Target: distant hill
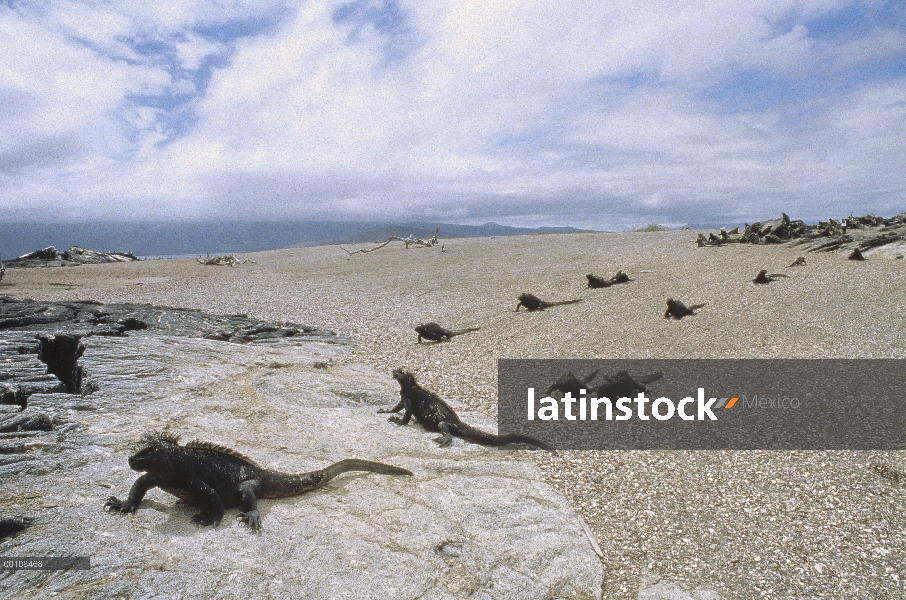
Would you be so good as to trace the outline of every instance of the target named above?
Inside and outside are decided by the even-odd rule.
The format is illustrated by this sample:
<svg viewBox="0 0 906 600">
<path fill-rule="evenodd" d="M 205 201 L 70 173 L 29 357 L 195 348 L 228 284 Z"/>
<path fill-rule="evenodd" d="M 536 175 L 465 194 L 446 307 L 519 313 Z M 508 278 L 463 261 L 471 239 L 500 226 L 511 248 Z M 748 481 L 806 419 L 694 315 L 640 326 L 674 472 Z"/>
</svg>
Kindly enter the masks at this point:
<svg viewBox="0 0 906 600">
<path fill-rule="evenodd" d="M 574 233 L 586 231 L 570 227 L 552 227 L 532 228 L 512 227 L 491 223 L 476 226 L 452 224 L 440 224 L 422 223 L 420 224 L 393 224 L 383 225 L 338 238 L 330 243 L 338 244 L 383 241 L 392 236 L 424 238 L 431 237 L 434 233 L 435 229 L 440 227 L 440 238 L 477 237 L 507 236 L 514 235 L 527 235 L 541 233 Z"/>
<path fill-rule="evenodd" d="M 429 222 L 392 224 L 380 224 L 372 222 L 330 222 L 200 222 L 186 223 L 164 222 L 115 223 L 0 223 L 0 257 L 9 259 L 52 245 L 63 251 L 74 245 L 100 251 L 130 251 L 139 256 L 175 256 L 238 253 L 317 245 L 359 243 L 383 240 L 390 236 L 409 237 L 430 237 L 439 226 L 441 238 L 501 236 L 540 233 L 566 233 L 581 231 L 568 227 L 519 228 L 489 223 L 477 226 Z"/>
</svg>

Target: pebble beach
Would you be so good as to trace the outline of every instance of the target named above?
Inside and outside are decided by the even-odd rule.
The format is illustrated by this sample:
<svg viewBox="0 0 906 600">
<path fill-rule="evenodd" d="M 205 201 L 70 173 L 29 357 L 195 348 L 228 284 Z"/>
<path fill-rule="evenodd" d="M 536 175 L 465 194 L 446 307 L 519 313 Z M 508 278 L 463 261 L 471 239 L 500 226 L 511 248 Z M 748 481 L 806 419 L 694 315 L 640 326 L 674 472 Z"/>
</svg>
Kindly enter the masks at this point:
<svg viewBox="0 0 906 600">
<path fill-rule="evenodd" d="M 404 366 L 457 409 L 496 413 L 498 358 L 906 358 L 906 261 L 894 258 L 904 248 L 884 247 L 869 253 L 865 262 L 848 261 L 841 253 L 807 253 L 805 266 L 787 267 L 805 252 L 789 245 L 697 247 L 693 230 L 619 234 L 587 233 L 442 240 L 444 247 L 404 249 L 398 242 L 371 253 L 346 253 L 369 245 L 298 248 L 242 255 L 239 266 L 206 266 L 191 258 L 6 271 L 0 293 L 19 298 L 149 303 L 328 328 L 355 341 L 352 357 L 385 374 Z M 906 596 L 906 491 L 870 468 L 875 463 L 897 471 L 906 467 L 906 452 L 639 451 L 526 453 L 587 524 L 601 549 L 604 574 L 603 598 L 637 598 L 640 590 L 666 580 L 699 598 L 896 598 Z M 452 329 L 481 328 L 447 342 L 418 344 L 413 327 L 430 320 Z M 526 291 L 550 302 L 582 298 L 582 302 L 535 313 L 515 312 L 517 296 Z M 667 297 L 705 306 L 680 322 L 663 317 Z M 586 289 L 586 273 L 611 277 L 621 269 L 634 281 L 603 289 Z M 767 286 L 750 282 L 760 269 L 790 275 Z"/>
</svg>

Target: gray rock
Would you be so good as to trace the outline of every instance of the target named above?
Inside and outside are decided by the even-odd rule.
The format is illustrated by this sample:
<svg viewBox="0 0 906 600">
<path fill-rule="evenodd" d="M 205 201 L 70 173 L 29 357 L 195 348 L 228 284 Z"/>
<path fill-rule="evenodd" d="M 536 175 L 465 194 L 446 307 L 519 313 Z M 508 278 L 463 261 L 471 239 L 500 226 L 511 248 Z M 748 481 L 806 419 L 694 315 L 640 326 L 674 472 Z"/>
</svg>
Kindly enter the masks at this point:
<svg viewBox="0 0 906 600">
<path fill-rule="evenodd" d="M 266 322 L 243 315 L 216 315 L 197 310 L 128 303 L 105 304 L 89 301 L 49 302 L 16 299 L 0 295 L 0 331 L 61 333 L 83 335 L 117 336 L 121 334 L 142 335 L 176 335 L 207 338 L 238 343 L 258 342 L 294 338 L 301 343 L 309 340 L 330 341 L 343 344 L 348 341 L 332 332 L 295 324 Z"/>
<path fill-rule="evenodd" d="M 277 597 L 300 598 L 600 598 L 602 567 L 566 501 L 543 482 L 538 468 L 521 453 L 494 450 L 456 440 L 451 448 L 436 448 L 418 426 L 398 428 L 375 410 L 398 399 L 398 389 L 390 376 L 350 362 L 348 345 L 283 338 L 263 344 L 239 345 L 201 338 L 144 334 L 125 337 L 91 337 L 81 361 L 99 389 L 90 396 L 36 393 L 29 398 L 28 407 L 52 418 L 54 431 L 2 434 L 11 451 L 0 455 L 0 511 L 33 517 L 33 526 L 0 542 L 0 556 L 90 556 L 91 571 L 20 571 L 0 576 L 0 596 L 8 598 L 146 598 Z M 264 529 L 256 534 L 234 519 L 239 510 L 228 510 L 220 527 L 200 527 L 189 522 L 195 510 L 159 489 L 152 489 L 135 515 L 108 513 L 101 508 L 109 495 L 125 495 L 137 476 L 127 465 L 131 444 L 145 431 L 166 428 L 182 435 L 229 446 L 267 467 L 290 472 L 309 471 L 350 456 L 379 461 L 413 470 L 415 478 L 353 473 L 341 475 L 319 490 L 293 498 L 259 501 Z M 464 413 L 465 421 L 493 431 L 496 423 L 484 414 Z"/>
<path fill-rule="evenodd" d="M 702 589 L 693 590 L 692 592 L 686 592 L 681 587 L 674 583 L 663 581 L 645 589 L 641 590 L 637 596 L 638 600 L 720 600 L 720 596 L 714 591 Z"/>
<path fill-rule="evenodd" d="M 128 262 L 140 260 L 131 252 L 101 252 L 87 249 L 72 245 L 68 251 L 60 252 L 52 245 L 26 254 L 6 262 L 10 268 L 25 268 L 63 266 L 76 266 L 84 264 L 96 264 L 114 262 Z"/>
<path fill-rule="evenodd" d="M 32 411 L 26 411 L 10 416 L 6 416 L 0 415 L 0 433 L 10 433 L 24 431 L 52 431 L 52 424 L 50 418 L 45 414 Z"/>
</svg>

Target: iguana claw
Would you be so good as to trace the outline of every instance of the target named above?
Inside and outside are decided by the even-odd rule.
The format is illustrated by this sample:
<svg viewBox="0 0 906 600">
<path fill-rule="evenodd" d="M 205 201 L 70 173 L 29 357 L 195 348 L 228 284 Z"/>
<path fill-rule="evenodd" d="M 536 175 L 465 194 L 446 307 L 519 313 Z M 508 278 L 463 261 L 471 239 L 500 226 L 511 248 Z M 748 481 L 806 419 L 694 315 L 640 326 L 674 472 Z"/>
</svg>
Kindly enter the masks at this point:
<svg viewBox="0 0 906 600">
<path fill-rule="evenodd" d="M 251 529 L 256 530 L 261 529 L 261 523 L 258 509 L 246 512 L 241 512 L 237 515 L 237 519 L 248 524 Z"/>
<path fill-rule="evenodd" d="M 135 508 L 119 500 L 119 499 L 111 495 L 104 504 L 104 509 L 107 511 L 114 511 L 124 513 L 135 513 Z"/>
</svg>

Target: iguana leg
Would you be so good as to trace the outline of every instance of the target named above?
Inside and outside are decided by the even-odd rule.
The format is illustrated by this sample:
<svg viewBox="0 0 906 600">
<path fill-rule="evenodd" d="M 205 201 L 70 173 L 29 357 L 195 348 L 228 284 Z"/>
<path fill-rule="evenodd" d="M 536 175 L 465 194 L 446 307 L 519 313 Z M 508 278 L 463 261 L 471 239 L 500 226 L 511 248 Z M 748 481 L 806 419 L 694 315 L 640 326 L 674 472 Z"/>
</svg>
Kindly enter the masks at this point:
<svg viewBox="0 0 906 600">
<path fill-rule="evenodd" d="M 158 485 L 157 479 L 153 475 L 146 473 L 139 477 L 131 487 L 127 500 L 123 502 L 113 496 L 109 497 L 104 506 L 104 510 L 126 513 L 134 513 L 143 499 L 148 490 Z"/>
<path fill-rule="evenodd" d="M 206 505 L 206 509 L 192 517 L 192 522 L 205 526 L 215 525 L 220 523 L 224 514 L 224 508 L 222 500 L 216 491 L 209 485 L 198 479 L 193 479 L 190 485 L 194 493 L 197 502 Z"/>
<path fill-rule="evenodd" d="M 411 419 L 412 413 L 411 409 L 407 406 L 402 416 L 391 416 L 388 420 L 399 425 L 407 425 Z"/>
<path fill-rule="evenodd" d="M 440 447 L 446 447 L 452 444 L 452 436 L 449 424 L 443 421 L 438 424 L 438 429 L 442 435 L 433 440 L 438 443 Z"/>
<path fill-rule="evenodd" d="M 401 399 L 400 402 L 391 408 L 383 408 L 378 410 L 377 413 L 395 413 L 401 411 L 405 406 L 405 402 Z"/>
<path fill-rule="evenodd" d="M 240 483 L 241 504 L 242 510 L 236 518 L 248 524 L 251 529 L 256 530 L 261 529 L 260 516 L 257 507 L 257 495 L 260 493 L 261 487 L 259 480 L 247 480 Z"/>
</svg>

